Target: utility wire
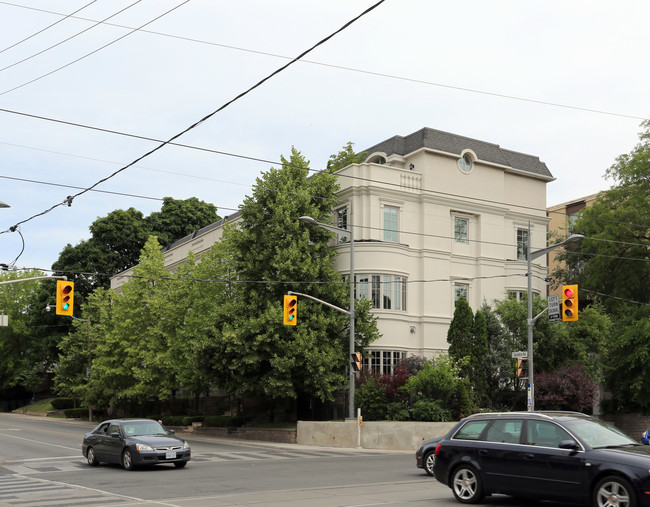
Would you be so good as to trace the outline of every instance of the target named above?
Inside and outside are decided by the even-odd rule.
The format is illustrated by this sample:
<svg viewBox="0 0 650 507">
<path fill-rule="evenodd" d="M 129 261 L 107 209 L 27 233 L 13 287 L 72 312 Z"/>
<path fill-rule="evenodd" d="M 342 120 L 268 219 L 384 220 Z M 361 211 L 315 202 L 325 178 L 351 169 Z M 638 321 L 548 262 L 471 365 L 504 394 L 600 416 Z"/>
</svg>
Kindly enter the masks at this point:
<svg viewBox="0 0 650 507">
<path fill-rule="evenodd" d="M 432 86 L 470 93 L 492 96 L 509 100 L 520 101 L 555 107 L 613 116 L 644 121 L 646 117 L 607 111 L 600 109 L 583 107 L 536 99 L 517 96 L 504 93 L 494 92 L 412 78 L 385 73 L 303 59 L 301 62 L 331 68 L 379 77 Z M 219 47 L 232 50 L 283 59 L 291 60 L 292 57 L 284 55 L 212 42 L 198 39 L 149 30 L 139 30 L 146 33 L 191 42 Z M 24 8 L 59 15 L 63 15 L 53 11 L 18 5 L 10 2 L 0 1 L 1 4 Z M 133 27 L 111 23 L 106 23 L 106 25 L 128 29 Z M 78 19 L 93 22 L 97 21 L 93 19 L 74 16 Z"/>
<path fill-rule="evenodd" d="M 166 146 L 189 131 L 195 128 L 236 101 L 253 91 L 267 81 L 298 61 L 307 54 L 323 44 L 361 18 L 382 4 L 386 0 L 379 0 L 379 1 L 345 24 L 340 28 L 311 47 L 283 66 L 273 72 L 211 113 L 207 115 L 177 134 L 157 146 L 143 155 L 87 188 L 74 195 L 67 197 L 63 202 L 55 204 L 51 207 L 16 224 L 9 229 L 12 232 L 16 230 L 17 226 L 48 213 L 54 209 L 65 204 L 71 206 L 73 199 L 90 191 L 102 183 L 110 179 L 154 153 Z"/>
<path fill-rule="evenodd" d="M 1 96 L 21 88 L 44 78 L 72 65 L 88 57 L 125 38 L 139 30 L 139 29 L 152 23 L 160 19 L 166 15 L 179 8 L 191 0 L 186 0 L 167 11 L 137 28 L 92 51 L 74 60 L 47 73 L 0 93 Z"/>
<path fill-rule="evenodd" d="M 89 6 L 97 2 L 99 0 L 94 0 L 76 10 L 70 14 L 65 15 L 57 21 L 51 24 L 27 37 L 1 50 L 0 49 L 0 54 L 1 54 L 8 50 L 13 48 L 26 41 L 42 33 L 67 19 L 76 17 L 74 15 L 83 10 Z M 14 3 L 10 5 L 15 5 Z"/>
<path fill-rule="evenodd" d="M 0 67 L 0 72 L 4 71 L 47 52 L 63 44 L 92 29 L 101 24 L 105 21 L 122 13 L 141 2 L 143 0 L 137 0 L 134 3 L 109 16 L 103 20 L 99 21 L 85 29 L 63 40 L 40 51 L 22 59 L 1 69 Z"/>
</svg>

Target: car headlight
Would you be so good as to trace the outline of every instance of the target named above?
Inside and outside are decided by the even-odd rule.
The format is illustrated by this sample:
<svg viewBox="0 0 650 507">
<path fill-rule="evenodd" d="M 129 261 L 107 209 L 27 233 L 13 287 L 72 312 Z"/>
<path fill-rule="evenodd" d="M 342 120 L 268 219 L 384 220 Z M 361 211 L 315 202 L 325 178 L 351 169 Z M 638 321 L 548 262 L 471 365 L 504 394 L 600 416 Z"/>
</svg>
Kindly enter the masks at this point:
<svg viewBox="0 0 650 507">
<path fill-rule="evenodd" d="M 190 446 L 188 442 L 186 441 L 185 440 L 183 445 L 184 449 L 189 450 L 190 448 Z"/>
<path fill-rule="evenodd" d="M 139 451 L 153 451 L 154 449 L 150 446 L 145 444 L 137 443 L 136 445 L 136 449 Z"/>
</svg>

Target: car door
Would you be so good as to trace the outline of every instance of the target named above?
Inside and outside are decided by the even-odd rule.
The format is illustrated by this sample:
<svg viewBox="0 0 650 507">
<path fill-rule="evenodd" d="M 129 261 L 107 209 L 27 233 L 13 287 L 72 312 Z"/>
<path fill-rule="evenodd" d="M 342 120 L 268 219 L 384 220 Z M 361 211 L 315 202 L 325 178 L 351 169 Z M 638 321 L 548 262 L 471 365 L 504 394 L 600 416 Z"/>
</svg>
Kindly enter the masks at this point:
<svg viewBox="0 0 650 507">
<path fill-rule="evenodd" d="M 517 482 L 521 473 L 519 463 L 521 459 L 522 446 L 520 442 L 523 425 L 523 420 L 519 419 L 504 418 L 493 420 L 482 436 L 482 441 L 478 450 L 478 460 L 484 475 L 486 489 L 496 492 L 506 492 L 511 491 L 518 486 Z"/>
<path fill-rule="evenodd" d="M 107 445 L 107 434 L 109 423 L 103 423 L 98 427 L 96 431 L 91 434 L 88 439 L 88 445 L 93 447 L 95 452 L 95 456 L 98 461 L 106 461 Z"/>
<path fill-rule="evenodd" d="M 559 447 L 561 441 L 575 440 L 567 431 L 552 421 L 534 420 L 527 420 L 525 429 L 524 448 L 519 465 L 523 480 L 530 492 L 563 498 L 574 498 L 586 489 L 587 472 L 584 450 L 563 449 Z"/>
<path fill-rule="evenodd" d="M 107 431 L 106 444 L 106 460 L 115 463 L 119 463 L 121 460 L 121 455 L 124 444 L 123 432 L 121 430 L 120 426 L 116 423 L 111 423 Z"/>
</svg>

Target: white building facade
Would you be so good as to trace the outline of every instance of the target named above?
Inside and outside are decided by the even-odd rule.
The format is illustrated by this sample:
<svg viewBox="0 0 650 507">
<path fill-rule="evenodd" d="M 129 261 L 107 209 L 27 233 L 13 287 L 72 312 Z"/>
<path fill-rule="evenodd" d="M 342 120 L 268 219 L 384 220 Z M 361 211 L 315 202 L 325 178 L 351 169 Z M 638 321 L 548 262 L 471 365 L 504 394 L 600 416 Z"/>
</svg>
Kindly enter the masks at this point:
<svg viewBox="0 0 650 507">
<path fill-rule="evenodd" d="M 372 300 L 382 338 L 372 344 L 365 359 L 367 369 L 390 374 L 401 358 L 413 355 L 429 357 L 447 350 L 447 331 L 453 315 L 456 299 L 462 294 L 475 312 L 486 301 L 505 298 L 510 291 L 522 295 L 527 289 L 526 249 L 529 231 L 533 251 L 545 248 L 547 235 L 546 184 L 554 179 L 545 164 L 537 157 L 503 149 L 498 145 L 427 128 L 404 137 L 396 136 L 365 150 L 368 155 L 364 163 L 351 165 L 339 171 L 339 204 L 333 211 L 333 224 L 343 228 L 354 228 L 354 271 L 357 295 Z M 190 250 L 199 256 L 221 237 L 222 220 L 164 248 L 166 266 L 172 269 L 184 260 Z M 546 295 L 547 260 L 543 256 L 532 262 L 532 285 L 534 293 Z M 350 243 L 332 243 L 339 252 L 335 266 L 346 277 L 350 275 Z M 129 270 L 112 278 L 112 288 L 118 288 L 130 274 Z M 238 221 L 237 214 L 223 220 Z"/>
</svg>

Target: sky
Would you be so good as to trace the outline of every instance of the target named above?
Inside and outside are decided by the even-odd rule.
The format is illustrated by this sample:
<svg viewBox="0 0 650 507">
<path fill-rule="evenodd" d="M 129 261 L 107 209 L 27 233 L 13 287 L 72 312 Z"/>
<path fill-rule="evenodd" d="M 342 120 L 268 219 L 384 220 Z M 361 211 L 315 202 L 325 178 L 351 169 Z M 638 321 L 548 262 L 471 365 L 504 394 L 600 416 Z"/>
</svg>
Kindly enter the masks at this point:
<svg viewBox="0 0 650 507">
<path fill-rule="evenodd" d="M 20 268 L 50 269 L 64 247 L 89 238 L 89 224 L 116 209 L 134 208 L 146 215 L 160 210 L 163 197 L 199 199 L 216 205 L 221 217 L 235 212 L 260 176 L 296 147 L 311 163 L 318 170 L 349 141 L 360 151 L 398 134 L 403 136 L 427 127 L 494 143 L 504 148 L 538 156 L 557 179 L 547 185 L 547 206 L 564 203 L 611 187 L 604 174 L 619 155 L 630 152 L 638 142 L 642 119 L 650 117 L 650 67 L 647 63 L 647 21 L 650 17 L 650 2 L 585 0 L 387 0 L 294 64 L 175 140 L 185 146 L 165 146 L 91 190 L 74 199 L 71 206 L 59 206 L 67 197 L 89 187 L 135 160 L 215 111 L 369 8 L 377 0 L 16 0 L 0 3 L 0 200 L 11 207 L 0 209 L 0 233 L 51 208 L 55 208 L 20 225 L 16 231 L 0 234 L 0 262 Z"/>
</svg>

